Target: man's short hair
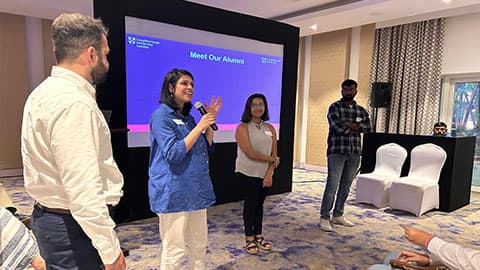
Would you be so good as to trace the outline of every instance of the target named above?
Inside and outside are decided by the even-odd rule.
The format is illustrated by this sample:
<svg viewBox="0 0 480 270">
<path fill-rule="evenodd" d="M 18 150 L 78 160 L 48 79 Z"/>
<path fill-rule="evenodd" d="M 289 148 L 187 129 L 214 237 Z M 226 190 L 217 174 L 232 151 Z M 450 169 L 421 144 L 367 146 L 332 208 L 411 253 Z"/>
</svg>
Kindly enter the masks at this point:
<svg viewBox="0 0 480 270">
<path fill-rule="evenodd" d="M 434 128 L 439 127 L 443 127 L 447 128 L 447 127 L 446 123 L 442 122 L 438 122 L 434 124 Z"/>
<path fill-rule="evenodd" d="M 53 43 L 54 51 L 57 63 L 59 63 L 65 60 L 72 60 L 77 58 L 83 50 L 91 46 L 100 52 L 102 43 L 102 37 L 107 36 L 108 31 L 100 19 L 97 19 L 77 13 L 73 13 L 71 14 L 61 14 L 52 23 L 51 35 Z"/>
<path fill-rule="evenodd" d="M 353 85 L 356 89 L 358 85 L 356 81 L 351 79 L 346 79 L 348 80 L 344 80 L 341 85 L 342 89 L 344 86 L 348 86 L 348 87 Z"/>
</svg>

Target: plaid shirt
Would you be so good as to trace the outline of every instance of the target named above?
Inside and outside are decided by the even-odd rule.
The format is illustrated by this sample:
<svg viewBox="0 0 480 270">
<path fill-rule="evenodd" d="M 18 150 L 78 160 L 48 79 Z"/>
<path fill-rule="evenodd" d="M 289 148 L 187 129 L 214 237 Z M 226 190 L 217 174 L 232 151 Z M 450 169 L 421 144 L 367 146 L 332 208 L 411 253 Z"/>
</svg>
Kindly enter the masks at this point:
<svg viewBox="0 0 480 270">
<path fill-rule="evenodd" d="M 351 153 L 361 154 L 361 150 L 360 133 L 370 132 L 371 128 L 369 116 L 365 109 L 354 101 L 352 105 L 348 105 L 341 99 L 330 105 L 327 116 L 329 124 L 328 145 L 327 155 L 334 153 L 340 153 L 344 154 Z M 350 129 L 344 124 L 347 122 L 359 124 L 359 133 L 350 134 Z"/>
</svg>

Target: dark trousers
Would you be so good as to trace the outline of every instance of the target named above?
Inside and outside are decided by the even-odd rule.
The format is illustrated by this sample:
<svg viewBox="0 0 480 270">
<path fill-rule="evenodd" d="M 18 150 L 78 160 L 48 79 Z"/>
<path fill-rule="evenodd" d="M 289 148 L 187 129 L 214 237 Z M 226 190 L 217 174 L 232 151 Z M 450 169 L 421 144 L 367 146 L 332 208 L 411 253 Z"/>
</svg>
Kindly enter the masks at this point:
<svg viewBox="0 0 480 270">
<path fill-rule="evenodd" d="M 251 236 L 263 234 L 262 233 L 263 209 L 264 201 L 266 197 L 268 189 L 263 187 L 263 179 L 255 177 L 250 177 L 240 173 L 237 174 L 241 177 L 240 181 L 246 185 L 243 216 L 244 222 L 245 236 Z"/>
<path fill-rule="evenodd" d="M 41 208 L 35 206 L 31 218 L 32 230 L 37 239 L 41 256 L 45 259 L 48 270 L 90 270 L 103 269 L 104 267 L 96 249 L 93 246 L 90 239 L 70 214 L 61 214 L 48 212 Z"/>
</svg>

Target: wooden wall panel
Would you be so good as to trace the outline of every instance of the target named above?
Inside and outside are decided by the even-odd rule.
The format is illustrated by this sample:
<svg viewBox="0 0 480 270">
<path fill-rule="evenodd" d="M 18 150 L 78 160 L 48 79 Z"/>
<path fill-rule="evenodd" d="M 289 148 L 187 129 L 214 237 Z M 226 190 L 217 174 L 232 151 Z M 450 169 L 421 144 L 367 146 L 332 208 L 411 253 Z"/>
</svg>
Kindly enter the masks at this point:
<svg viewBox="0 0 480 270">
<path fill-rule="evenodd" d="M 369 25 L 365 25 L 361 27 L 360 36 L 359 68 L 358 75 L 358 93 L 356 99 L 358 103 L 368 110 L 368 105 L 367 101 L 371 91 L 370 81 L 370 77 L 372 57 L 373 51 L 375 32 L 375 24 L 371 24 Z"/>
<path fill-rule="evenodd" d="M 0 13 L 0 80 L 1 84 L 0 99 L 0 106 L 1 110 L 0 117 L 0 169 L 17 169 L 22 168 L 20 146 L 20 133 L 24 103 L 29 92 L 28 88 L 29 81 L 27 63 L 27 54 L 25 32 L 25 17 L 11 14 Z"/>
<path fill-rule="evenodd" d="M 56 62 L 53 50 L 53 44 L 51 38 L 51 26 L 53 21 L 48 19 L 42 19 L 42 25 L 43 47 L 43 51 L 44 73 L 44 77 L 46 78 L 50 75 L 52 67 L 52 66 L 56 65 Z"/>
<path fill-rule="evenodd" d="M 326 157 L 328 128 L 327 113 L 329 105 L 341 97 L 341 89 L 340 84 L 347 76 L 349 68 L 350 40 L 351 30 L 349 29 L 325 33 L 313 36 L 312 41 L 310 83 L 308 109 L 307 132 L 306 163 L 314 165 L 327 166 Z"/>
</svg>

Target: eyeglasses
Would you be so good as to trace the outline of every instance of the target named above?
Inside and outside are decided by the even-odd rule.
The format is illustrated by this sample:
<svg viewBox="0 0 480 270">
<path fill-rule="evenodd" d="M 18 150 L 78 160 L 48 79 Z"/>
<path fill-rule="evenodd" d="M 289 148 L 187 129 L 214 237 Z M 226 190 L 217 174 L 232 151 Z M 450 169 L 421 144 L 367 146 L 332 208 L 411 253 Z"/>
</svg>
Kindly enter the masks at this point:
<svg viewBox="0 0 480 270">
<path fill-rule="evenodd" d="M 251 103 L 250 107 L 253 108 L 264 108 L 265 106 L 265 104 L 263 103 Z"/>
<path fill-rule="evenodd" d="M 435 127 L 434 130 L 437 131 L 446 131 L 446 128 L 444 127 Z"/>
</svg>

